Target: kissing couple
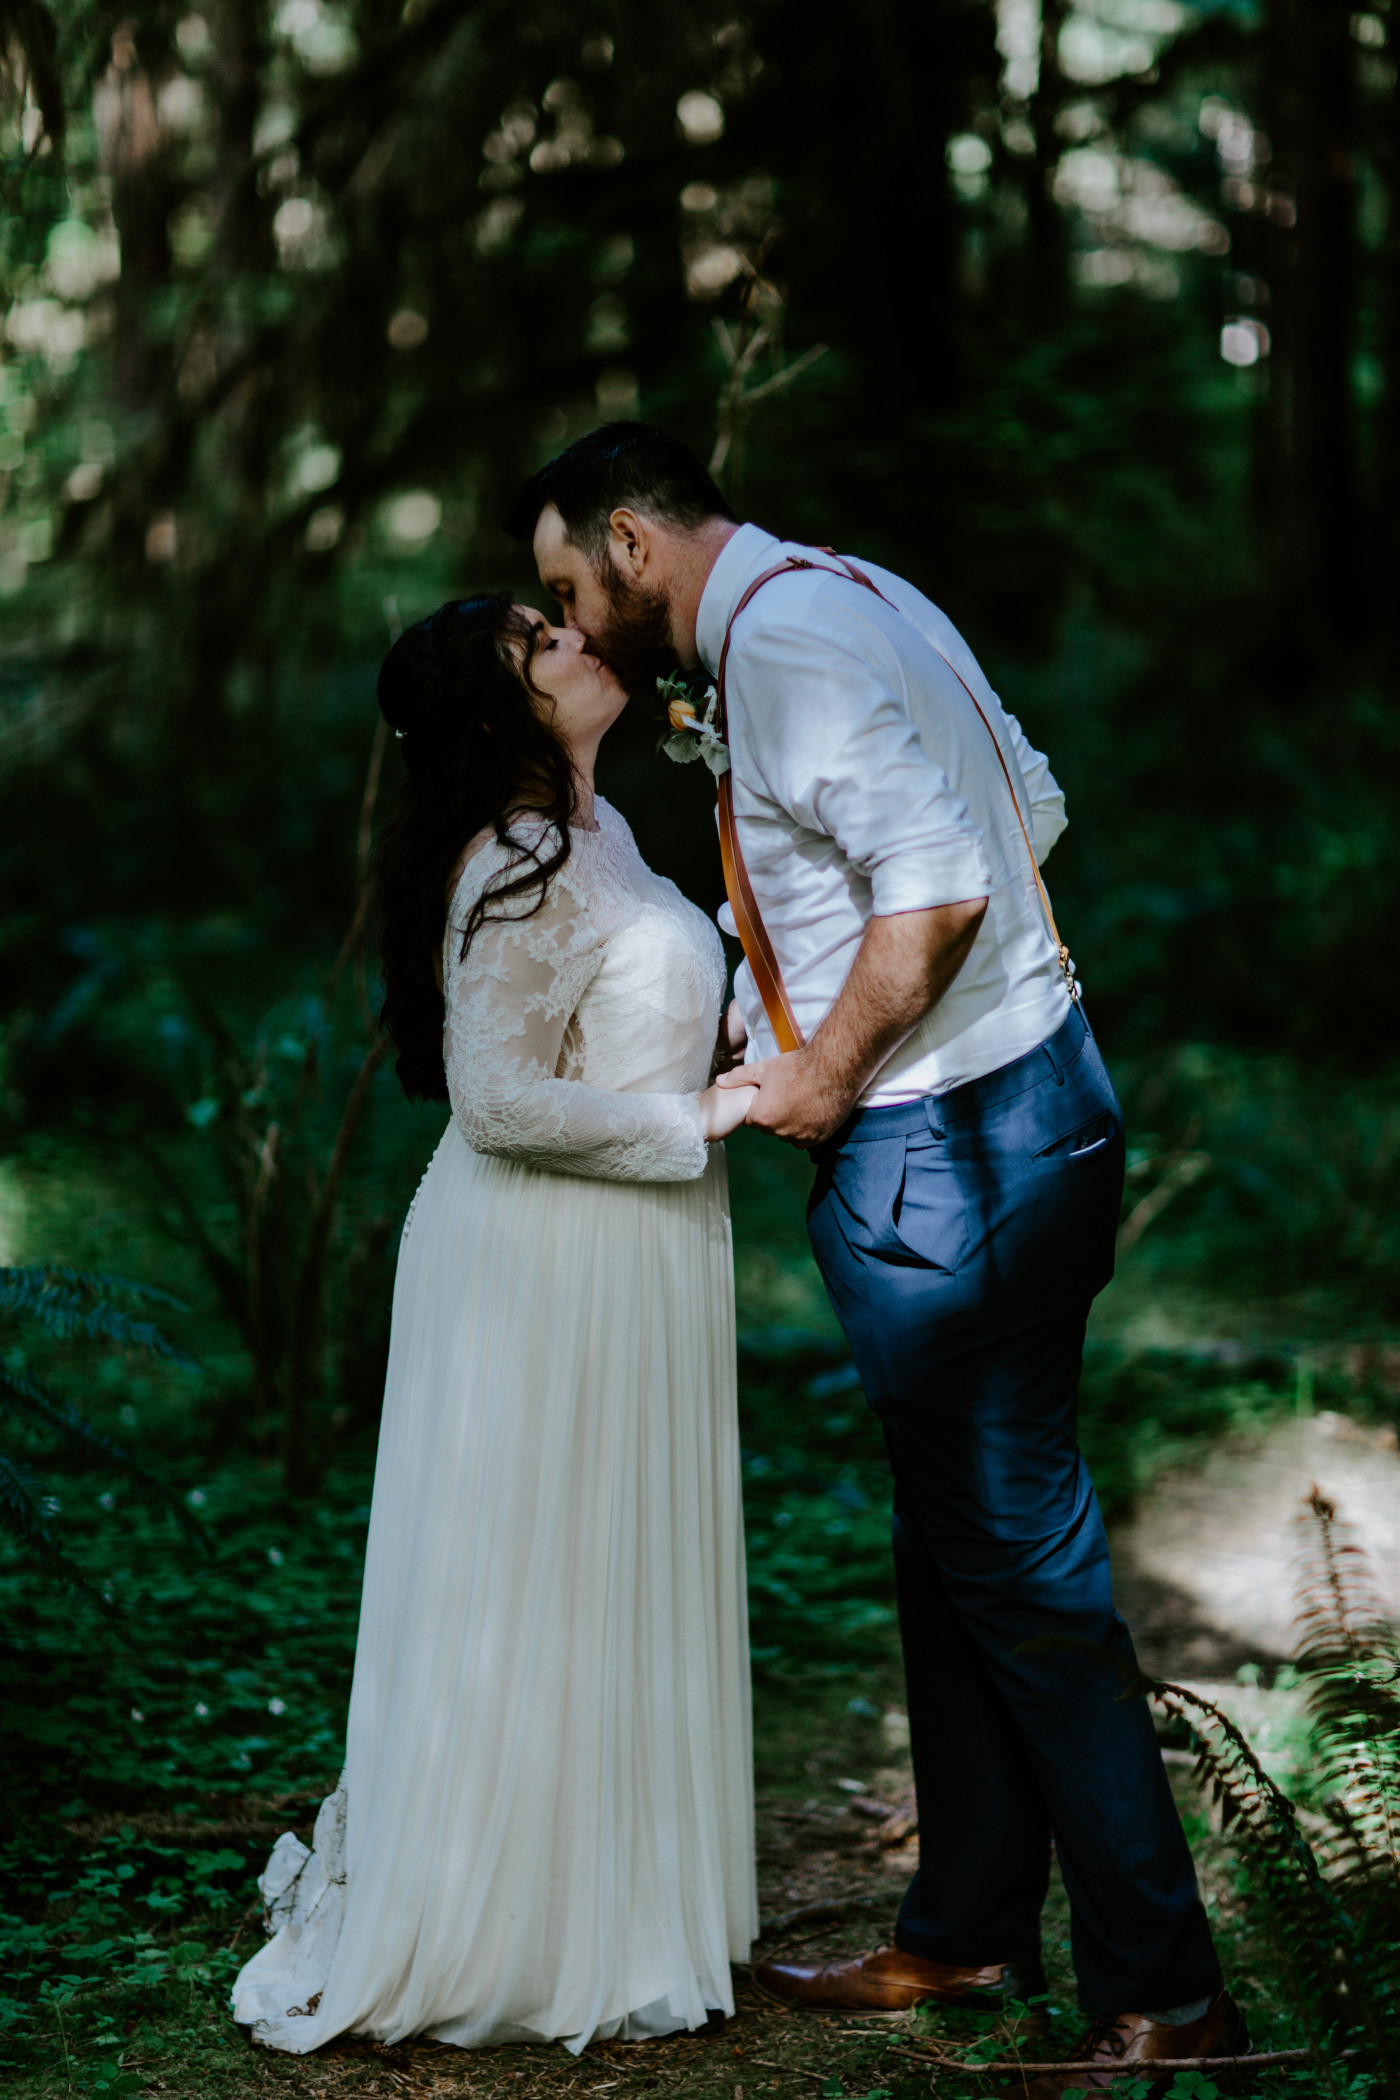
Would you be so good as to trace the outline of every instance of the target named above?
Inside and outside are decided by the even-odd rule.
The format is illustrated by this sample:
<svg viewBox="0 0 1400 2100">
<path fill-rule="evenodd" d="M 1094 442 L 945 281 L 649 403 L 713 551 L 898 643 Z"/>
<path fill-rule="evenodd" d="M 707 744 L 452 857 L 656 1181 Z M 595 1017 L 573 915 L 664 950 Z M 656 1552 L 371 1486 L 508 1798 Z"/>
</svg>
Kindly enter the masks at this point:
<svg viewBox="0 0 1400 2100">
<path fill-rule="evenodd" d="M 234 2015 L 265 2046 L 301 2054 L 342 2033 L 479 2045 L 662 2036 L 734 2011 L 730 1963 L 747 1961 L 757 1924 L 731 1238 L 722 1139 L 745 1122 L 812 1155 L 811 1246 L 886 1444 L 893 1480 L 893 1543 L 919 1815 L 920 1860 L 886 1947 L 828 1967 L 765 1961 L 757 1983 L 790 2004 L 855 2009 L 1028 2004 L 1044 1993 L 1039 1927 L 1054 1844 L 1070 1903 L 1084 2067 L 1034 2079 L 1029 2100 L 1148 2079 L 1153 2062 L 1245 2053 L 1249 2037 L 1224 1984 L 1147 1707 L 1118 1696 L 1132 1641 L 1114 1606 L 1104 1525 L 1076 1438 L 1076 1398 L 1088 1306 L 1110 1277 L 1124 1166 L 1123 1122 L 1038 870 L 1065 823 L 1062 793 L 944 614 L 899 576 L 741 524 L 692 453 L 657 429 L 626 421 L 581 438 L 527 483 L 505 522 L 532 550 L 559 624 L 495 594 L 449 602 L 394 642 L 377 690 L 406 762 L 402 804 L 380 843 L 385 1023 L 408 1096 L 449 1102 L 452 1115 L 403 1225 L 343 1775 L 306 1846 L 284 1834 L 261 1880 L 271 1937 L 236 1979 Z M 715 681 L 709 717 L 677 709 L 717 771 L 729 931 L 746 949 L 731 1004 L 715 925 L 641 859 L 625 819 L 593 791 L 599 741 L 627 703 L 678 663 Z"/>
</svg>

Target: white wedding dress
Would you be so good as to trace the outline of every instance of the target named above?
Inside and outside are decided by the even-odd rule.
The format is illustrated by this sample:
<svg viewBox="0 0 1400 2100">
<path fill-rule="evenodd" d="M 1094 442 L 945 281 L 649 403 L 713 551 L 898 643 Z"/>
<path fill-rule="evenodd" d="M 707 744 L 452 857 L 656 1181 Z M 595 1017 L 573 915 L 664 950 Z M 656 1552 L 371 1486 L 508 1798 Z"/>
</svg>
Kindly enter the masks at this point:
<svg viewBox="0 0 1400 2100">
<path fill-rule="evenodd" d="M 237 1977 L 233 2013 L 264 2045 L 301 2054 L 348 2030 L 393 2042 L 421 2032 L 465 2047 L 559 2038 L 578 2051 L 596 2036 L 639 2038 L 702 2025 L 710 2009 L 733 2010 L 729 1962 L 745 1958 L 756 1931 L 748 1668 L 736 1407 L 732 1261 L 723 1155 L 704 1143 L 694 1092 L 706 1085 L 725 979 L 719 939 L 706 917 L 642 863 L 625 821 L 599 801 L 597 832 L 574 831 L 572 855 L 537 914 L 515 901 L 457 957 L 467 911 L 511 858 L 493 839 L 469 859 L 453 900 L 444 952 L 450 1121 L 403 1226 L 343 1776 L 317 1818 L 312 1851 L 284 1834 L 261 1881 L 273 1935 Z"/>
</svg>

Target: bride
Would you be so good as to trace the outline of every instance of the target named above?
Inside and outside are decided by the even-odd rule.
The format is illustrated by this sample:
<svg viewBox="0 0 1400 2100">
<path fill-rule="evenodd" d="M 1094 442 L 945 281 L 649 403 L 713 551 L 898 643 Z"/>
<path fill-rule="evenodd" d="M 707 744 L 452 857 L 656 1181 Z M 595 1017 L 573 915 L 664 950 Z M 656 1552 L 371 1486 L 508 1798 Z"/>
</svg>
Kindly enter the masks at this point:
<svg viewBox="0 0 1400 2100">
<path fill-rule="evenodd" d="M 233 2014 L 265 2046 L 301 2054 L 346 2031 L 394 2042 L 421 2033 L 458 2045 L 663 2035 L 733 2010 L 730 1970 L 756 1933 L 743 1547 L 739 1495 L 731 1245 L 721 1138 L 742 1121 L 753 1092 L 708 1085 L 725 975 L 719 940 L 709 920 L 642 862 L 625 821 L 592 791 L 598 742 L 626 704 L 622 686 L 576 631 L 558 630 L 503 597 L 450 602 L 399 639 L 382 667 L 378 696 L 408 765 L 403 804 L 381 847 L 386 1020 L 407 1094 L 450 1101 L 452 1116 L 403 1226 L 343 1777 L 318 1814 L 311 1851 L 285 1833 L 261 1881 L 273 1936 L 236 1978 Z"/>
</svg>

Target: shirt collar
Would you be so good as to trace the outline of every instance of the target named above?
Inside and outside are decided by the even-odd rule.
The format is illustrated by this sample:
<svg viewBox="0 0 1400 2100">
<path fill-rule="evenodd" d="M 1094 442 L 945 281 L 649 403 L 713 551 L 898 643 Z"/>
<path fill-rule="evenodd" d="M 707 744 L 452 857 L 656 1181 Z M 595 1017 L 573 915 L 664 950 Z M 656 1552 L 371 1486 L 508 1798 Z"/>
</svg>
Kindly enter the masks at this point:
<svg viewBox="0 0 1400 2100">
<path fill-rule="evenodd" d="M 725 544 L 708 577 L 697 612 L 696 629 L 697 653 L 710 676 L 715 678 L 728 624 L 747 584 L 763 567 L 772 565 L 773 551 L 782 543 L 752 523 L 741 525 Z"/>
</svg>

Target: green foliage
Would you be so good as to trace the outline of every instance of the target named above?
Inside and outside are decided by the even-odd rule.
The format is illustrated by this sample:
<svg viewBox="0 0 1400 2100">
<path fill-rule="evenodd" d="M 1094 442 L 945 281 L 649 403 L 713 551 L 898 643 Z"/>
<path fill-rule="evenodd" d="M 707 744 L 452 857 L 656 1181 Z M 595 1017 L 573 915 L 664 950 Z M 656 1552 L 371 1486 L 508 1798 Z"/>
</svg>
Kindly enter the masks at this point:
<svg viewBox="0 0 1400 2100">
<path fill-rule="evenodd" d="M 263 946 L 314 940 L 349 905 L 353 873 L 338 846 L 357 788 L 386 598 L 409 614 L 474 581 L 533 578 L 493 524 L 515 478 L 566 437 L 635 403 L 708 451 L 718 435 L 734 494 L 768 524 L 891 559 L 951 610 L 1069 789 L 1073 827 L 1051 873 L 1100 1026 L 1126 1045 L 1210 1033 L 1382 1056 L 1395 1031 L 1394 983 L 1371 929 L 1393 907 L 1394 725 L 1384 619 L 1318 626 L 1319 577 L 1295 582 L 1278 537 L 1302 496 L 1279 485 L 1293 414 L 1364 458 L 1389 383 L 1382 203 L 1391 185 L 1388 59 L 1355 45 L 1351 100 L 1323 107 L 1327 82 L 1250 11 L 1216 9 L 1150 30 L 1151 73 L 1114 72 L 1140 45 L 1074 12 L 1068 35 L 1098 39 L 1092 73 L 1062 70 L 1047 39 L 1038 82 L 1019 78 L 983 0 L 899 1 L 887 40 L 830 8 L 528 3 L 510 8 L 251 7 L 214 24 L 143 0 L 120 19 L 79 0 L 28 1 L 6 46 L 0 348 L 0 866 L 20 912 L 7 932 L 6 1113 L 42 1117 L 103 1096 L 113 984 L 96 951 L 204 942 L 214 921 Z M 719 893 L 701 783 L 654 764 L 641 708 L 604 761 L 652 860 L 708 902 Z M 1295 106 L 1359 182 L 1343 232 L 1270 209 L 1297 143 L 1279 125 Z M 1346 336 L 1324 373 L 1308 365 L 1287 287 L 1318 244 L 1356 265 L 1315 317 Z M 1277 386 L 1220 362 L 1220 320 L 1265 298 Z M 1382 466 L 1350 489 L 1355 590 L 1388 529 L 1386 447 L 1369 447 Z M 1220 113 L 1274 137 L 1277 171 L 1233 189 L 1218 146 Z M 800 383 L 766 393 L 747 436 L 731 411 L 808 360 Z"/>
<path fill-rule="evenodd" d="M 334 1777 L 341 1751 L 367 1519 L 368 1468 L 365 1459 L 327 1483 L 313 1516 L 283 1502 L 265 1470 L 247 1464 L 209 1474 L 191 1494 L 217 1550 L 197 1559 L 176 1551 L 168 1526 L 142 1503 L 116 1501 L 113 1508 L 74 1481 L 65 1490 L 65 1529 L 76 1557 L 106 1556 L 127 1620 L 143 1629 L 140 1645 L 99 1642 L 75 1627 L 64 1599 L 27 1579 L 19 1565 L 4 1567 L 7 1701 L 0 1722 L 0 1757 L 12 1814 L 29 1814 L 31 1804 L 85 1804 L 94 1812 L 134 1811 L 154 1801 L 171 1814 L 254 1793 L 274 1795 Z"/>
<path fill-rule="evenodd" d="M 1301 2020 L 1306 2040 L 1329 2094 L 1341 2090 L 1332 2080 L 1332 2059 L 1353 2029 L 1357 2008 L 1364 2007 L 1367 1980 L 1350 1919 L 1324 1877 L 1292 1803 L 1268 1775 L 1242 1732 L 1217 1704 L 1182 1686 L 1142 1678 L 1125 1687 L 1125 1697 L 1148 1692 L 1169 1718 L 1188 1723 L 1197 1753 L 1196 1776 L 1220 1808 L 1222 1823 L 1247 1863 L 1251 1893 L 1260 1901 L 1280 1967 L 1286 1998 Z"/>
<path fill-rule="evenodd" d="M 0 2037 L 30 2038 L 56 2005 L 125 2032 L 146 2013 L 169 2021 L 182 1993 L 218 2000 L 240 1960 L 228 1950 L 230 1927 L 256 1898 L 251 1884 L 279 1830 L 305 1813 L 333 1783 L 342 1752 L 367 1516 L 368 1468 L 365 1463 L 326 1484 L 314 1519 L 279 1501 L 264 1471 L 252 1467 L 211 1476 L 193 1493 L 217 1550 L 196 1560 L 177 1550 L 171 1531 L 144 1502 L 112 1505 L 74 1479 L 65 1488 L 65 1528 L 76 1558 L 106 1561 L 127 1622 L 143 1629 L 140 1644 L 99 1641 L 18 1558 L 0 1562 L 5 1704 L 0 1713 L 0 1789 L 7 1828 L 0 1847 Z"/>
<path fill-rule="evenodd" d="M 0 1425 L 9 1433 L 10 1451 L 0 1450 L 0 1529 L 53 1575 L 109 1608 L 113 1600 L 110 1584 L 99 1591 L 80 1567 L 56 1544 L 48 1519 L 61 1507 L 56 1497 L 40 1493 L 31 1468 L 42 1453 L 60 1452 L 69 1470 L 102 1471 L 168 1506 L 195 1537 L 203 1531 L 179 1498 L 160 1484 L 127 1450 L 93 1424 L 72 1403 L 53 1394 L 30 1371 L 24 1349 L 13 1345 L 0 1361 Z M 118 1277 L 97 1275 L 59 1265 L 31 1264 L 0 1269 L 0 1337 L 32 1325 L 65 1340 L 78 1336 L 194 1366 L 150 1321 L 135 1317 L 132 1308 L 178 1305 L 167 1293 Z"/>
<path fill-rule="evenodd" d="M 1307 1689 L 1314 1734 L 1315 1792 L 1331 1827 L 1318 1848 L 1330 1885 L 1340 1893 L 1365 1956 L 1366 1994 L 1357 2000 L 1381 2066 L 1391 2078 L 1400 2071 L 1394 2040 L 1400 2021 L 1400 1639 L 1382 1604 L 1368 1560 L 1331 1503 L 1314 1488 L 1300 1520 L 1298 1664 Z"/>
<path fill-rule="evenodd" d="M 821 1664 L 832 1669 L 858 1667 L 895 1625 L 889 1544 L 890 1479 L 879 1430 L 865 1405 L 856 1373 L 843 1351 L 802 1330 L 748 1333 L 743 1339 L 741 1423 L 747 1527 L 751 1653 L 759 1667 Z"/>
<path fill-rule="evenodd" d="M 214 1173 L 186 1179 L 150 1138 L 142 1148 L 249 1355 L 252 1377 L 251 1448 L 268 1452 L 277 1432 L 285 1488 L 307 1493 L 321 1477 L 339 1431 L 377 1416 L 387 1344 L 388 1284 L 384 1259 L 394 1219 L 383 1211 L 362 1219 L 349 1249 L 338 1248 L 336 1236 L 351 1157 L 390 1043 L 358 1026 L 350 1039 L 331 998 L 304 999 L 290 1024 L 285 1009 L 264 1017 L 246 1046 L 207 1000 L 195 1001 L 202 1028 L 178 1039 L 186 1093 L 185 1119 L 210 1155 Z M 328 1421 L 323 1388 L 334 1380 L 336 1411 Z"/>
<path fill-rule="evenodd" d="M 1022 78 L 985 0 L 897 0 L 879 19 L 829 5 L 586 2 L 210 8 L 20 0 L 0 24 L 0 749 L 0 1139 L 50 1187 L 100 1176 L 119 1269 L 177 1278 L 208 1370 L 195 1411 L 160 1373 L 155 1298 L 56 1270 L 3 1272 L 4 1369 L 6 1882 L 15 2019 L 60 2037 L 70 2086 L 129 2090 L 112 2008 L 143 2001 L 170 2027 L 221 1990 L 228 1928 L 267 1837 L 150 1835 L 150 1812 L 196 1828 L 247 1799 L 308 1807 L 339 1757 L 396 1223 L 438 1130 L 373 1070 L 356 945 L 329 989 L 324 965 L 361 902 L 374 800 L 362 783 L 384 629 L 472 583 L 535 579 L 493 523 L 517 477 L 600 417 L 640 409 L 715 456 L 735 501 L 774 529 L 888 560 L 948 608 L 1068 790 L 1072 826 L 1049 875 L 1128 1109 L 1133 1156 L 1119 1277 L 1086 1359 L 1082 1436 L 1111 1512 L 1219 1435 L 1250 1435 L 1311 1400 L 1392 1410 L 1396 1256 L 1395 975 L 1375 930 L 1395 912 L 1397 622 L 1373 584 L 1395 568 L 1396 385 L 1394 77 L 1380 15 L 1313 50 L 1319 8 L 1213 6 L 1134 37 L 1074 8 Z M 813 1731 L 865 1758 L 896 1672 L 884 1454 L 800 1246 L 801 1164 L 742 1141 L 743 1438 L 755 1647 L 775 1784 L 802 1784 Z M 1243 1891 L 1315 2036 L 1366 2023 L 1286 1920 L 1391 1946 L 1394 1650 L 1353 1598 L 1346 1554 L 1317 1562 L 1319 1643 L 1306 1656 L 1318 1760 L 1297 1826 L 1209 1713 L 1193 1712 L 1247 1856 Z M 613 732 L 602 771 L 649 859 L 708 907 L 719 899 L 708 776 L 657 762 L 649 700 Z M 204 1497 L 219 1557 L 191 1561 L 119 1428 L 139 1396 L 144 1431 Z M 127 1607 L 142 1654 L 103 1641 L 17 1556 L 21 1535 Z M 1270 363 L 1232 371 L 1217 347 L 1224 320 L 1268 325 Z M 1245 178 L 1225 167 L 1220 114 L 1251 142 Z M 1331 2062 L 1329 2091 L 1360 2095 L 1372 2073 Z M 101 1351 L 81 1412 L 56 1395 Z M 149 1403 L 123 1365 L 132 1350 L 157 1364 Z M 91 1219 L 35 1244 L 81 1254 Z M 147 1256 L 153 1180 L 170 1242 Z M 1394 2021 L 1382 1961 L 1364 2003 Z"/>
<path fill-rule="evenodd" d="M 1395 1201 L 1400 1125 L 1395 1109 L 1395 1076 L 1386 1065 L 1361 1077 L 1343 1064 L 1181 1040 L 1151 1055 L 1114 1062 L 1129 1124 L 1130 1151 L 1124 1239 L 1140 1203 L 1155 1213 L 1127 1250 L 1136 1266 L 1170 1272 L 1178 1283 L 1208 1279 L 1228 1263 L 1232 1296 L 1287 1301 L 1319 1343 L 1385 1328 L 1395 1306 L 1394 1281 L 1400 1256 L 1400 1206 Z M 1172 1228 L 1165 1239 L 1155 1217 L 1168 1214 Z"/>
<path fill-rule="evenodd" d="M 1087 1345 L 1079 1415 L 1080 1437 L 1103 1509 L 1110 1519 L 1125 1515 L 1136 1497 L 1150 1489 L 1159 1474 L 1196 1457 L 1206 1437 L 1259 1433 L 1294 1407 L 1295 1365 L 1264 1345 L 1235 1345 L 1224 1351 L 1224 1361 L 1203 1350 L 1137 1347 L 1110 1340 L 1094 1340 Z"/>
<path fill-rule="evenodd" d="M 1354 2088 L 1342 2058 L 1347 2048 L 1390 2090 L 1400 2073 L 1397 2015 L 1400 2010 L 1400 1714 L 1400 1642 L 1380 1603 L 1365 1555 L 1338 1525 L 1336 1510 L 1314 1489 L 1302 1518 L 1298 1576 L 1300 1639 L 1297 1663 L 1309 1690 L 1316 1758 L 1311 1790 L 1326 1812 L 1326 1826 L 1310 1841 L 1295 1805 L 1265 1771 L 1245 1737 L 1218 1705 L 1183 1686 L 1138 1678 L 1124 1694 L 1146 1691 L 1170 1718 L 1188 1723 L 1197 1751 L 1197 1776 L 1215 1802 L 1245 1869 L 1245 1886 L 1264 1917 L 1290 2003 L 1300 2022 L 1322 2090 L 1341 2096 Z"/>
</svg>

